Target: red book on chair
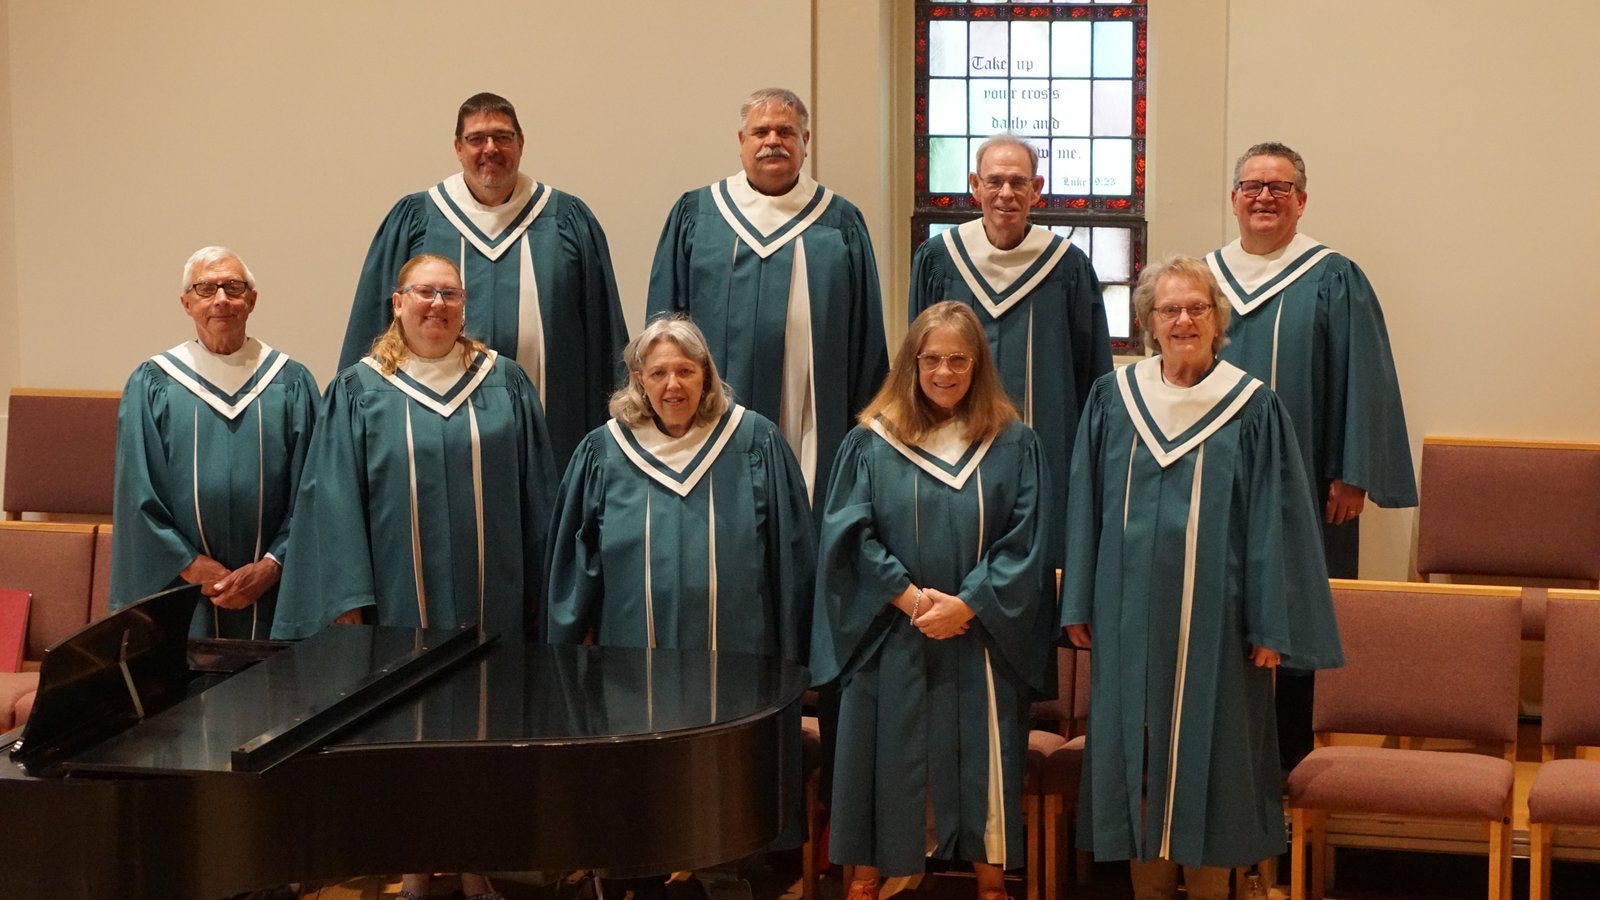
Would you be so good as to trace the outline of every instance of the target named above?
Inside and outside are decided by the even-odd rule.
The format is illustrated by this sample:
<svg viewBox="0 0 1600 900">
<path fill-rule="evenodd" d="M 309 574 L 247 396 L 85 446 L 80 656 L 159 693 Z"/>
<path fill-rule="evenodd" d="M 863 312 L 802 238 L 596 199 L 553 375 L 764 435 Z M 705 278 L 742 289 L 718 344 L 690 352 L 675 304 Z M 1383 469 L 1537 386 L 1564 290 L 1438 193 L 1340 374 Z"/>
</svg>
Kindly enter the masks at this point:
<svg viewBox="0 0 1600 900">
<path fill-rule="evenodd" d="M 27 591 L 0 588 L 0 672 L 20 672 L 25 649 L 31 596 Z"/>
</svg>

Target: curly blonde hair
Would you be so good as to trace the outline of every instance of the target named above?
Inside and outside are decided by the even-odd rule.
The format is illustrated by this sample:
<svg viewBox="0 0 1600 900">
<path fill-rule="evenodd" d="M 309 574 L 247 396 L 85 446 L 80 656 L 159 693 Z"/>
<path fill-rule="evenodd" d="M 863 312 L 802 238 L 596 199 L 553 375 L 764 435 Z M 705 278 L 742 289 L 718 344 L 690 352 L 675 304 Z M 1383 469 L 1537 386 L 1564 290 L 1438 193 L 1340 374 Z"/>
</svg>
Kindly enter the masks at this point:
<svg viewBox="0 0 1600 900">
<path fill-rule="evenodd" d="M 368 352 L 384 375 L 393 375 L 412 354 L 406 343 L 404 331 L 400 318 L 394 315 L 389 326 L 374 342 Z M 397 276 L 396 294 L 416 268 L 428 262 L 442 263 L 450 268 L 460 281 L 460 272 L 455 262 L 438 254 L 424 253 L 410 258 L 402 267 Z M 467 336 L 464 331 L 455 338 L 463 366 L 469 365 L 478 354 L 487 351 L 487 346 L 482 342 Z"/>
</svg>

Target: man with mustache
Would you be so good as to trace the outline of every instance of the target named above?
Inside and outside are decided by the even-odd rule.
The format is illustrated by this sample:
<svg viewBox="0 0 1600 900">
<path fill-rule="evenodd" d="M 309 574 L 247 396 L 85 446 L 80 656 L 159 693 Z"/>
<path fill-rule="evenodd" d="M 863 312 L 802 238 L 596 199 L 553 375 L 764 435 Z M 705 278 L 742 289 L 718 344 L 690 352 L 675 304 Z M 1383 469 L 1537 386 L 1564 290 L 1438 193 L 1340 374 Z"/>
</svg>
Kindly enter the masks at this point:
<svg viewBox="0 0 1600 900">
<path fill-rule="evenodd" d="M 874 394 L 888 369 L 877 268 L 866 225 L 857 208 L 801 171 L 811 137 L 806 105 L 792 91 L 772 88 L 756 91 L 741 105 L 738 136 L 743 172 L 684 194 L 672 209 L 659 242 L 649 283 L 647 317 L 671 310 L 690 313 L 707 338 L 710 351 L 739 402 L 776 422 L 800 463 L 812 505 L 826 487 L 829 468 L 841 440 L 854 424 L 854 415 Z"/>
<path fill-rule="evenodd" d="M 1028 221 L 1043 188 L 1034 149 L 1015 135 L 999 134 L 980 144 L 968 184 L 983 216 L 931 237 L 918 248 L 913 259 L 908 315 L 910 319 L 942 300 L 957 300 L 973 308 L 983 324 L 1002 382 L 1026 424 L 1038 431 L 1050 465 L 1051 509 L 1045 559 L 1051 568 L 1061 568 L 1065 551 L 1065 503 L 1070 461 L 1081 410 L 1095 380 L 1113 367 L 1101 287 L 1087 255 L 1067 238 Z"/>
<path fill-rule="evenodd" d="M 416 255 L 433 252 L 456 263 L 471 301 L 467 306 L 465 332 L 521 364 L 539 393 L 557 462 L 563 464 L 584 435 L 608 419 L 606 403 L 619 375 L 618 361 L 627 336 L 605 233 L 581 199 L 519 173 L 525 138 L 512 103 L 486 91 L 468 98 L 458 110 L 453 146 L 462 171 L 424 191 L 405 196 L 395 205 L 375 235 L 361 273 L 339 361 L 341 370 L 358 361 L 391 321 L 391 295 L 400 266 Z"/>
<path fill-rule="evenodd" d="M 1321 513 L 1326 564 L 1330 577 L 1357 578 L 1359 550 L 1358 518 L 1368 500 L 1384 508 L 1413 507 L 1418 503 L 1413 465 L 1396 372 L 1382 311 L 1373 288 L 1356 263 L 1296 230 L 1307 203 L 1305 163 L 1299 154 L 1280 142 L 1254 144 L 1237 160 L 1230 197 L 1241 237 L 1205 257 L 1234 311 L 1221 357 L 1265 382 L 1280 397 L 1294 427 L 1317 510 Z M 1311 750 L 1311 674 L 1282 668 L 1277 686 L 1280 750 L 1286 770 Z"/>
</svg>

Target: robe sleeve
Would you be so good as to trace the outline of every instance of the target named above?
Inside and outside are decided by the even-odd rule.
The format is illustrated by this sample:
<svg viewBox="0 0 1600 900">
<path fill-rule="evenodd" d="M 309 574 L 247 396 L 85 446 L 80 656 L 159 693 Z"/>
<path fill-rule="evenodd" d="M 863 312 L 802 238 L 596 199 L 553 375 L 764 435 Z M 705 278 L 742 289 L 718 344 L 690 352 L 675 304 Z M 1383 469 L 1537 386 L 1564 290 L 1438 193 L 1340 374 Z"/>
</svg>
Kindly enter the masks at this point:
<svg viewBox="0 0 1600 900">
<path fill-rule="evenodd" d="M 756 442 L 752 459 L 754 485 L 762 504 L 764 563 L 767 588 L 773 595 L 779 652 L 786 658 L 805 664 L 809 658 L 816 565 L 815 520 L 808 501 L 804 477 L 790 447 L 776 427 L 768 423 Z"/>
<path fill-rule="evenodd" d="M 850 289 L 852 294 L 851 317 L 847 364 L 849 413 L 853 417 L 868 404 L 877 392 L 888 373 L 888 354 L 883 321 L 882 298 L 877 266 L 867 227 L 859 211 L 852 206 L 849 210 L 849 218 L 840 225 L 850 272 Z"/>
<path fill-rule="evenodd" d="M 523 370 L 513 363 L 505 374 L 515 408 L 518 434 L 520 478 L 522 494 L 520 531 L 523 537 L 522 558 L 523 567 L 524 609 L 521 618 L 527 639 L 537 639 L 541 612 L 541 592 L 546 583 L 544 564 L 552 512 L 555 507 L 556 472 L 549 435 L 536 389 Z M 513 362 L 502 358 L 501 364 Z"/>
<path fill-rule="evenodd" d="M 1243 497 L 1244 509 L 1238 511 L 1244 530 L 1243 608 L 1245 641 L 1280 652 L 1283 666 L 1301 669 L 1331 668 L 1344 664 L 1325 565 L 1318 513 L 1306 491 L 1302 460 L 1293 427 L 1278 398 L 1263 389 L 1264 399 L 1241 426 L 1241 466 L 1247 487 Z"/>
<path fill-rule="evenodd" d="M 1323 287 L 1329 319 L 1328 377 L 1329 393 L 1322 433 L 1326 435 L 1328 472 L 1314 474 L 1363 488 L 1375 505 L 1388 508 L 1415 507 L 1418 501 L 1413 462 L 1393 356 L 1381 307 L 1369 282 L 1357 265 L 1341 257 L 1342 265 L 1333 268 Z"/>
<path fill-rule="evenodd" d="M 1010 513 L 960 587 L 958 594 L 974 612 L 975 618 L 1014 671 L 1035 689 L 1044 690 L 1056 629 L 1055 603 L 1044 582 L 1045 546 L 1050 512 L 1048 470 L 1036 433 L 1017 422 L 999 439 L 1020 436 L 1019 460 L 1015 472 L 985 471 L 985 476 L 1014 478 L 1013 501 Z M 991 488 L 984 493 L 990 498 L 1002 493 Z"/>
<path fill-rule="evenodd" d="M 691 294 L 690 273 L 690 261 L 698 211 L 698 191 L 691 191 L 683 195 L 674 205 L 663 228 L 654 257 L 648 284 L 645 317 L 646 322 L 660 314 L 670 312 L 690 312 L 688 305 Z"/>
<path fill-rule="evenodd" d="M 581 296 L 574 299 L 582 319 L 584 345 L 581 387 L 583 424 L 588 429 L 604 423 L 609 417 L 607 406 L 610 394 L 626 375 L 620 356 L 628 340 L 627 326 L 620 306 L 619 293 L 605 233 L 590 209 L 579 199 L 568 195 L 566 227 L 560 230 L 564 250 L 578 274 Z"/>
<path fill-rule="evenodd" d="M 875 536 L 872 442 L 878 440 L 868 429 L 857 427 L 846 437 L 835 460 L 821 523 L 810 663 L 813 683 L 819 686 L 833 681 L 859 656 L 867 652 L 887 632 L 889 603 L 912 582 L 907 570 Z"/>
<path fill-rule="evenodd" d="M 1074 245 L 1067 253 L 1077 258 L 1075 265 L 1078 271 L 1074 279 L 1074 291 L 1068 302 L 1071 313 L 1070 330 L 1077 408 L 1082 410 L 1095 380 L 1112 370 L 1113 364 L 1107 319 L 1100 282 L 1086 254 Z"/>
<path fill-rule="evenodd" d="M 1094 603 L 1096 571 L 1102 525 L 1103 481 L 1107 404 L 1113 402 L 1114 376 L 1107 374 L 1098 379 L 1091 390 L 1078 426 L 1071 462 L 1066 513 L 1066 545 L 1060 592 L 1060 626 L 1092 624 Z"/>
<path fill-rule="evenodd" d="M 340 372 L 356 363 L 367 354 L 373 342 L 388 326 L 392 317 L 391 297 L 400 268 L 422 245 L 426 227 L 425 192 L 405 196 L 394 206 L 374 235 L 360 274 L 338 362 Z"/>
<path fill-rule="evenodd" d="M 548 578 L 543 619 L 543 639 L 550 644 L 580 644 L 591 629 L 597 626 L 605 590 L 601 535 L 606 490 L 605 449 L 606 437 L 603 426 L 590 433 L 577 447 L 556 493 L 547 556 Z"/>
<path fill-rule="evenodd" d="M 945 255 L 942 238 L 931 237 L 916 249 L 913 259 L 908 291 L 907 318 L 908 324 L 927 308 L 943 299 L 952 299 L 944 296 L 942 269 Z"/>
<path fill-rule="evenodd" d="M 341 371 L 325 393 L 302 473 L 272 633 L 274 639 L 299 639 L 314 633 L 348 610 L 377 605 L 369 515 L 365 425 L 361 406 L 362 392 L 359 374 L 352 368 Z"/>
<path fill-rule="evenodd" d="M 314 377 L 304 366 L 291 361 L 284 375 L 290 375 L 285 397 L 286 417 L 283 425 L 288 431 L 281 439 L 289 458 L 286 467 L 289 483 L 284 489 L 290 499 L 290 506 L 277 532 L 270 540 L 264 554 L 274 557 L 282 566 L 286 558 L 293 517 L 293 503 L 298 494 L 300 481 L 314 429 L 319 393 Z"/>
<path fill-rule="evenodd" d="M 132 373 L 122 393 L 118 415 L 113 522 L 113 541 L 110 606 L 113 611 L 180 582 L 179 573 L 201 553 L 179 530 L 169 502 L 175 486 L 169 481 L 162 427 L 166 417 L 168 379 L 154 363 L 146 361 Z"/>
</svg>

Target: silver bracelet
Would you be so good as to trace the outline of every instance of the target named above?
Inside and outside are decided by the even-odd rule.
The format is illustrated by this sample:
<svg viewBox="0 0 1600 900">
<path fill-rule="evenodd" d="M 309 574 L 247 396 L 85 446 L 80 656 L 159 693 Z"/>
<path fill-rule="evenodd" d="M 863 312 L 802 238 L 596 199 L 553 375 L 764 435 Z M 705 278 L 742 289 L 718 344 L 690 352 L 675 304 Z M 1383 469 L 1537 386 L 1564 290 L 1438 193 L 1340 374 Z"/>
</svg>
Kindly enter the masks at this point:
<svg viewBox="0 0 1600 900">
<path fill-rule="evenodd" d="M 915 595 L 913 609 L 909 617 L 913 620 L 918 617 L 923 598 L 923 589 L 917 588 Z"/>
</svg>

